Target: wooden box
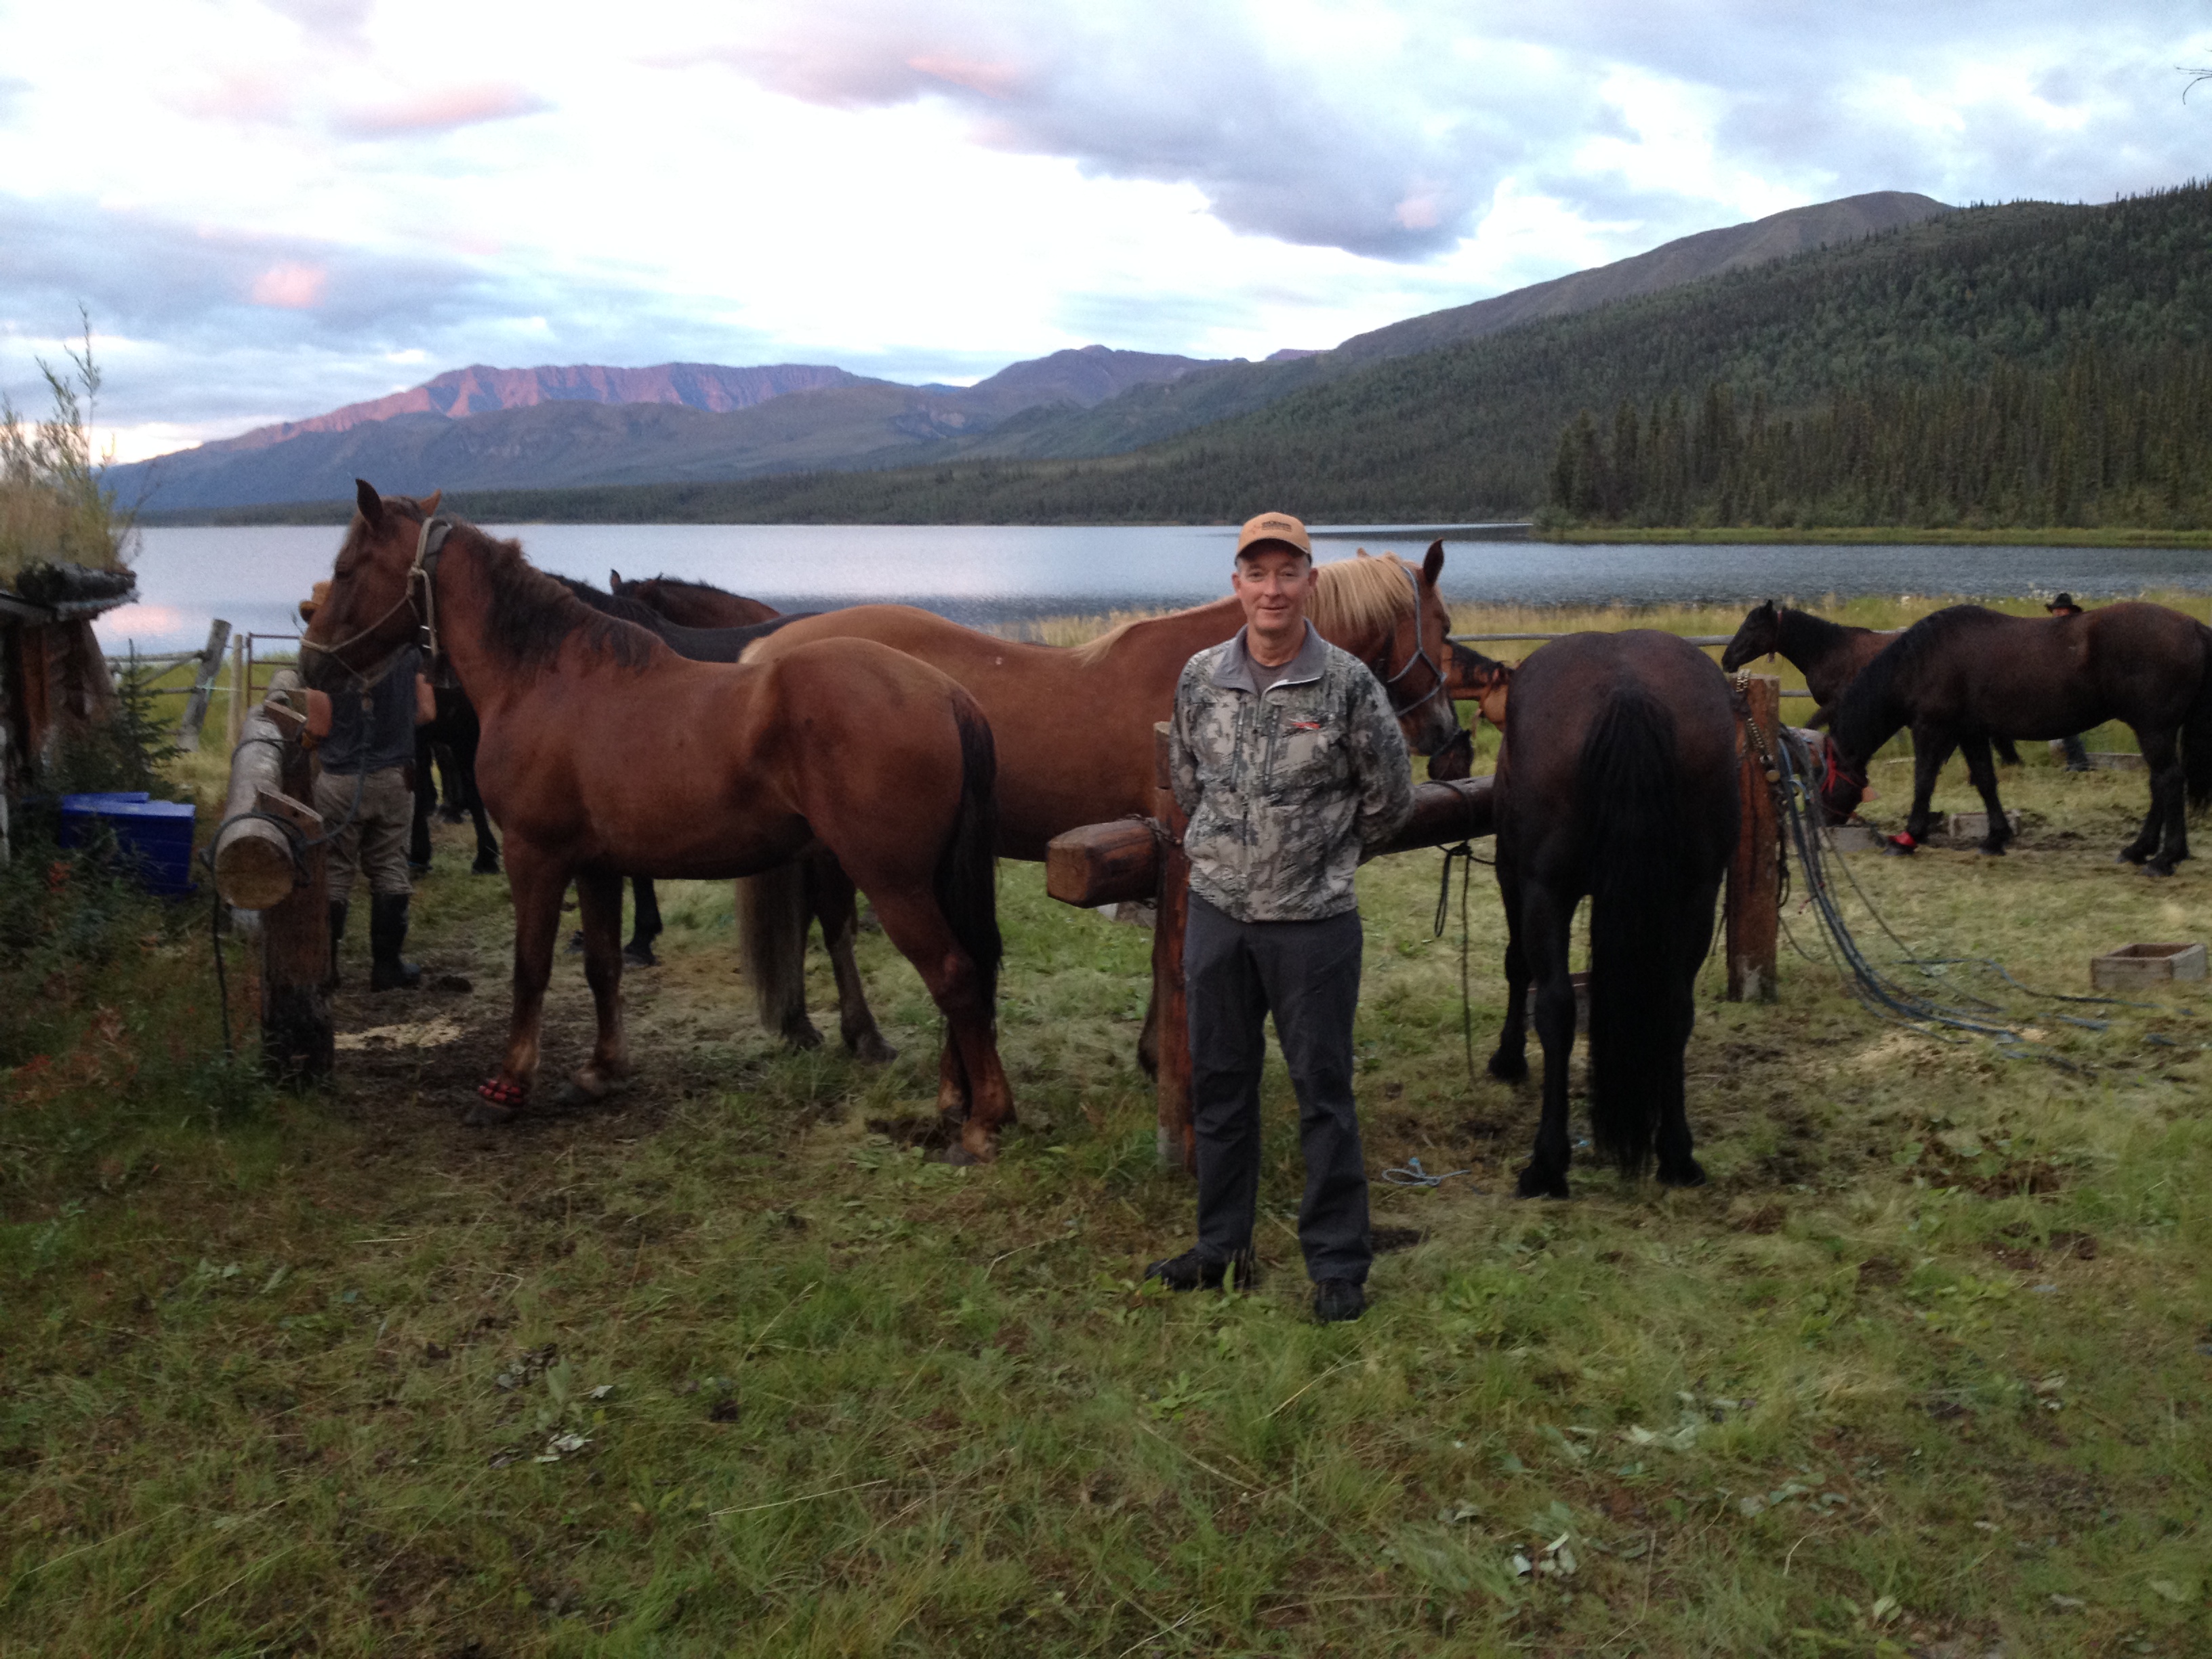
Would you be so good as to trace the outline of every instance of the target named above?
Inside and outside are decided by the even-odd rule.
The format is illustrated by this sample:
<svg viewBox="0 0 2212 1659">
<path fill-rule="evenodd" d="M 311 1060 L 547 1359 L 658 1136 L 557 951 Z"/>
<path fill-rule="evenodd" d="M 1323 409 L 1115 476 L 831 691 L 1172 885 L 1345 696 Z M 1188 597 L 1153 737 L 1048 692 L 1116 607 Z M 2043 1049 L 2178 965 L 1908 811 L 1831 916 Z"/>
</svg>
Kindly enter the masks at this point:
<svg viewBox="0 0 2212 1659">
<path fill-rule="evenodd" d="M 2134 943 L 2091 960 L 2092 986 L 2100 990 L 2139 989 L 2173 981 L 2202 981 L 2207 977 L 2207 951 L 2203 944 L 2168 943 Z"/>
<path fill-rule="evenodd" d="M 1886 839 L 1882 833 L 1872 826 L 1860 823 L 1844 823 L 1831 826 L 1827 831 L 1829 845 L 1833 851 L 1843 854 L 1879 852 Z"/>
</svg>

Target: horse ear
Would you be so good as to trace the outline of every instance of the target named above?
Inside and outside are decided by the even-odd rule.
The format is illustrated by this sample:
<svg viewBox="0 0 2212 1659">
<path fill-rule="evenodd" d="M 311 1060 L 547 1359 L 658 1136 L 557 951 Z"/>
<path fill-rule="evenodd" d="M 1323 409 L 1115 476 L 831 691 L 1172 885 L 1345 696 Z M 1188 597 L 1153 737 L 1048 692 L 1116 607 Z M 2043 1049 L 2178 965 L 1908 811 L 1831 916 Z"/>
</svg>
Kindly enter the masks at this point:
<svg viewBox="0 0 2212 1659">
<path fill-rule="evenodd" d="M 1440 576 L 1444 562 L 1444 550 L 1440 538 L 1431 543 L 1422 565 L 1422 577 L 1425 585 L 1433 587 Z"/>
<path fill-rule="evenodd" d="M 372 526 L 380 524 L 383 513 L 381 497 L 374 487 L 367 481 L 356 477 L 356 507 L 361 517 Z"/>
<path fill-rule="evenodd" d="M 425 517 L 434 514 L 442 498 L 442 489 L 434 491 L 432 495 L 420 503 Z"/>
<path fill-rule="evenodd" d="M 618 569 L 610 568 L 610 592 L 619 592 L 623 582 Z"/>
</svg>

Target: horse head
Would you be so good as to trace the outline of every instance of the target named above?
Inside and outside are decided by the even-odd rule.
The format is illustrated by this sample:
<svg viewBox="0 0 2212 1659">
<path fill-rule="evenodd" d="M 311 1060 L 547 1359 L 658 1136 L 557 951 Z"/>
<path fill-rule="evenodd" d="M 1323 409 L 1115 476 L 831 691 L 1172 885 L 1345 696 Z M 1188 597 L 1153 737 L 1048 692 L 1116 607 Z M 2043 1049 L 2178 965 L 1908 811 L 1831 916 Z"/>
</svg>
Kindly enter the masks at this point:
<svg viewBox="0 0 2212 1659">
<path fill-rule="evenodd" d="M 1723 670 L 1732 672 L 1754 659 L 1775 653 L 1779 646 L 1779 618 L 1777 603 L 1770 599 L 1753 608 L 1747 615 L 1734 637 L 1729 642 L 1720 660 Z"/>
<path fill-rule="evenodd" d="M 316 653 L 307 678 L 332 680 L 332 667 L 357 676 L 408 642 L 423 621 L 415 592 L 417 554 L 423 526 L 436 511 L 442 491 L 424 499 L 383 497 L 366 480 L 356 480 L 356 509 L 336 560 L 325 593 L 321 594 L 302 643 L 303 653 Z"/>
<path fill-rule="evenodd" d="M 1455 699 L 1476 702 L 1482 717 L 1499 731 L 1504 730 L 1507 702 L 1516 665 L 1488 658 L 1468 647 L 1455 643 L 1450 645 L 1450 679 Z"/>
<path fill-rule="evenodd" d="M 1865 797 L 1869 777 L 1864 765 L 1842 758 L 1840 748 L 1832 734 L 1823 746 L 1825 761 L 1817 794 L 1830 821 L 1840 823 L 1849 820 Z"/>
<path fill-rule="evenodd" d="M 1382 684 L 1409 747 L 1416 754 L 1432 755 L 1451 744 L 1461 731 L 1448 671 L 1449 613 L 1437 588 L 1444 558 L 1442 541 L 1437 540 L 1418 568 L 1389 555 L 1376 559 L 1361 550 L 1354 559 L 1322 567 L 1326 589 L 1316 592 L 1310 614 L 1323 636 L 1363 659 Z"/>
</svg>

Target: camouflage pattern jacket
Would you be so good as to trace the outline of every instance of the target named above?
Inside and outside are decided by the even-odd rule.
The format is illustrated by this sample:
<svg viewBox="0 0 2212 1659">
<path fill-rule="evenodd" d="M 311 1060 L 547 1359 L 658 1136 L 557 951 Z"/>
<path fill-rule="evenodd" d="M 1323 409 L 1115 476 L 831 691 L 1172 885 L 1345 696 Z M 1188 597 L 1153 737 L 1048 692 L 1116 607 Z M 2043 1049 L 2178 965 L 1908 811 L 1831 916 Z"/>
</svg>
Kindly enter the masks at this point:
<svg viewBox="0 0 2212 1659">
<path fill-rule="evenodd" d="M 1412 788 L 1407 750 L 1382 689 L 1361 661 L 1325 641 L 1310 625 L 1305 641 L 1279 682 L 1259 692 L 1243 633 L 1193 656 L 1181 674 L 1170 731 L 1174 793 L 1190 820 L 1183 844 L 1192 864 L 1191 890 L 1237 921 L 1313 921 L 1355 909 L 1353 876 L 1364 854 L 1389 838 L 1411 814 Z"/>
</svg>

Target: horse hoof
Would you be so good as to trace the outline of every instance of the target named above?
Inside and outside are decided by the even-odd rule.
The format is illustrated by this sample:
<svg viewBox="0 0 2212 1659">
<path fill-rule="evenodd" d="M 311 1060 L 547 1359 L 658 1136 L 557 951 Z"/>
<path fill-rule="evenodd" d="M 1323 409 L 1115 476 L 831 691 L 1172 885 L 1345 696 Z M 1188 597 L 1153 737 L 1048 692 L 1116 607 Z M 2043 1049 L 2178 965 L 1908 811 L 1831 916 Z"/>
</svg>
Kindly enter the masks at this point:
<svg viewBox="0 0 2212 1659">
<path fill-rule="evenodd" d="M 2142 864 L 2140 873 L 2146 878 L 2171 878 L 2175 872 L 2171 863 L 2160 860 L 2153 860 Z"/>
<path fill-rule="evenodd" d="M 1525 1055 L 1509 1056 L 1502 1050 L 1492 1054 L 1486 1068 L 1493 1079 L 1510 1083 L 1526 1081 L 1529 1070 Z"/>
<path fill-rule="evenodd" d="M 1705 1185 L 1709 1177 L 1694 1158 L 1687 1160 L 1684 1167 L 1672 1170 L 1663 1167 L 1659 1170 L 1658 1178 L 1662 1186 L 1671 1188 L 1693 1188 Z"/>
<path fill-rule="evenodd" d="M 857 1039 L 848 1039 L 846 1045 L 849 1054 L 856 1060 L 867 1064 L 886 1064 L 896 1059 L 897 1051 L 878 1034 L 870 1031 Z"/>
<path fill-rule="evenodd" d="M 2145 862 L 2148 855 L 2130 847 L 2124 848 L 2116 854 L 2115 862 L 2140 866 Z"/>
<path fill-rule="evenodd" d="M 625 959 L 633 964 L 647 967 L 658 967 L 659 963 L 657 957 L 650 945 L 625 946 L 623 953 Z"/>
<path fill-rule="evenodd" d="M 463 1114 L 462 1123 L 465 1127 L 494 1127 L 511 1125 L 516 1115 L 513 1109 L 479 1102 L 470 1106 Z"/>
<path fill-rule="evenodd" d="M 1896 857 L 1909 857 L 1916 855 L 1916 846 L 1902 843 L 1894 838 L 1884 840 L 1881 850 L 1885 856 Z"/>
<path fill-rule="evenodd" d="M 2002 843 L 1993 845 L 1984 843 L 1978 845 L 1978 850 L 1983 856 L 1999 857 L 2007 855 L 2007 846 Z"/>
<path fill-rule="evenodd" d="M 527 1095 L 524 1085 L 496 1075 L 477 1085 L 477 1099 L 465 1113 L 463 1122 L 469 1127 L 495 1127 L 511 1123 Z"/>
<path fill-rule="evenodd" d="M 782 1040 L 787 1048 L 795 1052 L 804 1052 L 817 1049 L 823 1045 L 821 1033 L 809 1023 L 798 1027 L 787 1028 L 781 1032 Z"/>
<path fill-rule="evenodd" d="M 479 855 L 471 866 L 472 873 L 483 875 L 497 875 L 501 873 L 501 863 L 496 856 Z"/>
<path fill-rule="evenodd" d="M 1516 1182 L 1516 1195 L 1522 1198 L 1549 1198 L 1566 1200 L 1570 1195 L 1568 1183 L 1565 1174 L 1541 1170 L 1533 1163 L 1521 1172 Z"/>
</svg>

